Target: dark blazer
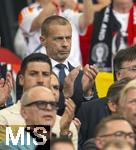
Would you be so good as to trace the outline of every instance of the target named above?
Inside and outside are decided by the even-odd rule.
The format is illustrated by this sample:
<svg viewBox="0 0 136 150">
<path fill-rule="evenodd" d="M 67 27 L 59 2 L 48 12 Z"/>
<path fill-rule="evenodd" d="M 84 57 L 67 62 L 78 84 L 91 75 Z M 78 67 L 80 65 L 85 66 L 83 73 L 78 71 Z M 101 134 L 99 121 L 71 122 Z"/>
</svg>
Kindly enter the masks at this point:
<svg viewBox="0 0 136 150">
<path fill-rule="evenodd" d="M 105 97 L 101 99 L 95 99 L 91 101 L 84 103 L 82 103 L 82 105 L 79 110 L 77 116 L 81 122 L 81 126 L 79 134 L 79 147 L 82 147 L 83 143 L 87 140 L 94 137 L 95 133 L 95 129 L 97 124 L 101 121 L 101 119 L 109 115 L 110 113 L 110 111 L 107 105 L 108 99 Z"/>
<path fill-rule="evenodd" d="M 83 75 L 83 71 L 80 71 L 74 83 L 74 93 L 72 97 L 71 97 L 74 102 L 76 105 L 76 110 L 75 114 L 83 101 L 84 101 L 83 96 L 83 92 L 82 88 L 81 81 Z M 62 90 L 60 92 L 59 106 L 58 115 L 62 115 L 64 111 L 65 106 L 64 101 L 65 103 L 64 96 Z M 71 71 L 75 68 L 69 63 L 68 63 L 69 67 L 69 71 Z"/>
<path fill-rule="evenodd" d="M 94 139 L 90 139 L 86 141 L 83 146 L 82 150 L 98 150 L 96 146 L 95 141 Z"/>
</svg>

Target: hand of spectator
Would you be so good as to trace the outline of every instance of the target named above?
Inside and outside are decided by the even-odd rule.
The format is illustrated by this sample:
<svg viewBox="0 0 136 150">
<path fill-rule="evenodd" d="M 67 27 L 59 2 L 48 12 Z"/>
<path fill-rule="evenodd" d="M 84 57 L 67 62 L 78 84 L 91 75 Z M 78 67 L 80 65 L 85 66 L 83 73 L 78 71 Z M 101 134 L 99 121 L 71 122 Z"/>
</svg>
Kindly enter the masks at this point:
<svg viewBox="0 0 136 150">
<path fill-rule="evenodd" d="M 79 119 L 75 117 L 73 121 L 73 123 L 74 123 L 76 127 L 78 132 L 79 132 L 81 125 L 81 123 Z"/>
<path fill-rule="evenodd" d="M 9 71 L 6 76 L 6 80 L 5 81 L 2 77 L 0 80 L 0 106 L 4 104 L 8 98 L 13 87 L 13 80 L 12 75 Z"/>
<path fill-rule="evenodd" d="M 79 66 L 77 67 L 71 71 L 68 75 L 68 76 L 65 77 L 65 80 L 63 88 L 63 92 L 65 97 L 68 98 L 72 96 L 74 91 L 74 82 L 79 73 L 81 66 Z"/>
<path fill-rule="evenodd" d="M 56 5 L 56 7 L 60 7 L 61 8 L 62 3 L 66 3 L 62 0 L 51 0 L 51 4 L 52 3 Z"/>
<path fill-rule="evenodd" d="M 89 66 L 88 64 L 86 65 L 85 66 L 83 69 L 84 74 L 83 75 L 82 79 L 81 83 L 82 81 L 82 86 L 84 94 L 88 93 L 89 90 L 92 89 L 93 85 L 94 86 L 95 79 L 98 73 L 98 69 L 97 69 L 96 65 L 91 65 Z M 86 96 L 88 95 L 83 95 Z"/>
<path fill-rule="evenodd" d="M 68 9 L 66 8 L 70 9 L 74 9 L 76 4 L 78 4 L 74 1 L 76 0 L 58 0 L 61 2 L 59 2 L 62 9 Z"/>
<path fill-rule="evenodd" d="M 60 130 L 61 132 L 60 133 L 62 134 L 70 130 L 69 129 L 69 128 L 72 121 L 74 117 L 75 109 L 75 105 L 73 101 L 69 98 L 67 99 L 66 99 L 65 103 L 66 107 L 65 105 L 65 110 L 62 116 L 60 123 Z"/>
</svg>

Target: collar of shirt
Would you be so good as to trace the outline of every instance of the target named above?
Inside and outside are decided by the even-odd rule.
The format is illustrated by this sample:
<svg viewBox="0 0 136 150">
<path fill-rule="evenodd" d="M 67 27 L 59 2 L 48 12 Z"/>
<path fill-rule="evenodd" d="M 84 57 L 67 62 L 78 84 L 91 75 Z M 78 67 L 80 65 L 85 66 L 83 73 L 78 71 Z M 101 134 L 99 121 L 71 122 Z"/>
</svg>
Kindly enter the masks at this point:
<svg viewBox="0 0 136 150">
<path fill-rule="evenodd" d="M 59 76 L 59 69 L 55 66 L 60 63 L 52 59 L 51 60 L 52 66 L 52 70 L 57 74 L 55 75 Z M 69 68 L 68 61 L 66 60 L 62 63 L 66 65 L 65 71 L 66 75 L 66 77 L 69 73 Z"/>
</svg>

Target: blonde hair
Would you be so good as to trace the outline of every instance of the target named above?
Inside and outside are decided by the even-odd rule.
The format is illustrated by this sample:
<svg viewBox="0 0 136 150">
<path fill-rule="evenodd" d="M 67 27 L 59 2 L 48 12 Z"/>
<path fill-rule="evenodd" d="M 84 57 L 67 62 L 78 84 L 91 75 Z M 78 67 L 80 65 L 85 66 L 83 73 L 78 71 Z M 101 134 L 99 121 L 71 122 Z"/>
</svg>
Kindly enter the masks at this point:
<svg viewBox="0 0 136 150">
<path fill-rule="evenodd" d="M 126 85 L 123 89 L 121 93 L 121 95 L 119 101 L 119 112 L 123 113 L 122 112 L 126 104 L 127 100 L 127 92 L 132 89 L 136 89 L 136 79 L 135 79 L 133 80 L 132 80 L 126 84 Z"/>
</svg>

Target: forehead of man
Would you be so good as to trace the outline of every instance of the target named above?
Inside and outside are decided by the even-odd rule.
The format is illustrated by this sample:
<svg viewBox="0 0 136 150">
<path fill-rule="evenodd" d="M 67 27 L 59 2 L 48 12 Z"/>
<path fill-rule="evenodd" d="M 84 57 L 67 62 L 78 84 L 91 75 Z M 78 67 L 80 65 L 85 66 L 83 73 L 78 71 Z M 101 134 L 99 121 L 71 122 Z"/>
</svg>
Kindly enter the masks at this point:
<svg viewBox="0 0 136 150">
<path fill-rule="evenodd" d="M 39 61 L 35 61 L 33 62 L 29 62 L 27 65 L 26 70 L 34 70 L 32 69 L 37 70 L 42 70 L 46 71 L 51 72 L 51 68 L 49 64 L 46 62 Z"/>
<path fill-rule="evenodd" d="M 34 87 L 29 91 L 28 98 L 29 96 L 29 101 L 33 102 L 36 101 L 40 100 L 45 101 L 55 101 L 55 98 L 51 90 L 45 87 L 39 86 L 35 87 Z"/>
<path fill-rule="evenodd" d="M 129 61 L 124 61 L 121 66 L 121 68 L 125 68 L 129 66 L 135 66 L 136 64 L 136 58 L 135 60 Z"/>
<path fill-rule="evenodd" d="M 107 133 L 111 133 L 119 131 L 129 132 L 133 132 L 131 125 L 125 120 L 115 120 L 108 122 L 106 125 L 107 129 Z"/>
<path fill-rule="evenodd" d="M 48 28 L 48 35 L 61 35 L 59 34 L 66 36 L 71 36 L 72 34 L 72 29 L 70 24 L 63 25 L 57 24 L 51 24 Z"/>
</svg>

